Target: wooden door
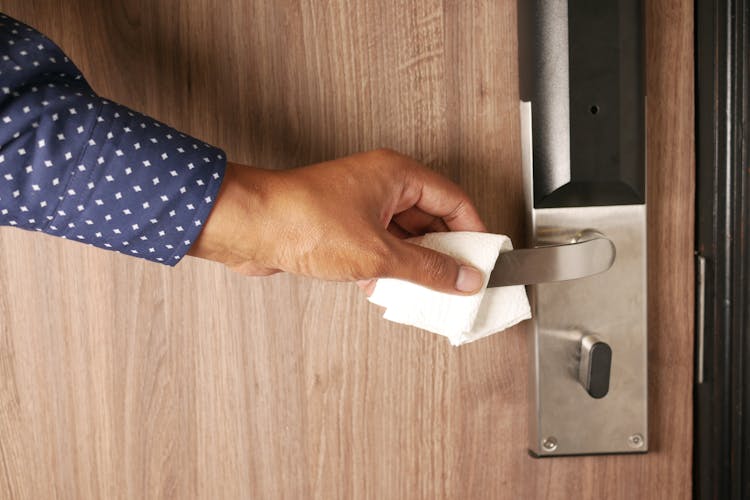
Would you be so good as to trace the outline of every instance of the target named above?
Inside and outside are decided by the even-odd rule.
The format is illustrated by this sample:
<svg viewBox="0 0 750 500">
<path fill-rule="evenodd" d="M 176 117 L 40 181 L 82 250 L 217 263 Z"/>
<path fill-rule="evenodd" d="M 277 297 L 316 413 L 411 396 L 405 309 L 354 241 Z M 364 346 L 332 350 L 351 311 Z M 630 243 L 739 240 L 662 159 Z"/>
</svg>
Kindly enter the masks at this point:
<svg viewBox="0 0 750 500">
<path fill-rule="evenodd" d="M 524 325 L 458 349 L 430 334 L 385 322 L 354 285 L 327 283 L 283 275 L 259 279 L 241 277 L 211 263 L 189 258 L 173 269 L 38 234 L 3 227 L 0 236 L 0 497 L 19 499 L 177 498 L 359 499 L 572 499 L 688 498 L 691 491 L 692 410 L 693 74 L 692 2 L 654 0 L 647 3 L 650 411 L 651 450 L 647 455 L 533 459 L 526 454 L 527 360 Z M 0 0 L 0 10 L 38 27 L 65 48 L 98 92 L 224 148 L 232 160 L 272 168 L 289 168 L 385 145 L 411 155 L 460 183 L 475 201 L 490 230 L 524 241 L 518 110 L 515 0 L 148 1 L 144 0 L 39 2 Z"/>
</svg>

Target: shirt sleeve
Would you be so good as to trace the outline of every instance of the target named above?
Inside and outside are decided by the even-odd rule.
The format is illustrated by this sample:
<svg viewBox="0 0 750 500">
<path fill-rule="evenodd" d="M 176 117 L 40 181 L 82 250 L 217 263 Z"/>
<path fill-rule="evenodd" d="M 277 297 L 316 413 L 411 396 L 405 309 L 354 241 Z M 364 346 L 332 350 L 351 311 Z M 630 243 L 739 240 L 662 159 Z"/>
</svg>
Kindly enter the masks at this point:
<svg viewBox="0 0 750 500">
<path fill-rule="evenodd" d="M 223 151 L 180 132 L 154 119 L 98 96 L 90 87 L 76 67 L 54 43 L 35 30 L 0 13 L 0 224 L 38 231 L 174 266 L 186 253 L 199 234 L 211 210 L 223 178 L 226 162 Z"/>
</svg>

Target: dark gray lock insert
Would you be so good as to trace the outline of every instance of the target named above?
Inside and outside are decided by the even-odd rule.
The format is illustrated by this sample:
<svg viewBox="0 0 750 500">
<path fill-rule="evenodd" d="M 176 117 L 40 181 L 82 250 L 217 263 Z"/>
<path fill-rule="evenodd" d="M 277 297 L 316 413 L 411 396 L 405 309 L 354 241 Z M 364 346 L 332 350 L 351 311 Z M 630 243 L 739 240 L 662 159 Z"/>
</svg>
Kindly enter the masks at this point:
<svg viewBox="0 0 750 500">
<path fill-rule="evenodd" d="M 641 204 L 645 202 L 644 93 L 644 48 L 642 32 L 642 6 L 639 0 L 568 0 L 567 5 L 567 71 L 568 109 L 563 109 L 558 99 L 548 92 L 550 75 L 545 59 L 551 56 L 548 48 L 556 34 L 550 28 L 549 14 L 561 0 L 519 0 L 518 5 L 520 100 L 534 103 L 533 137 L 540 139 L 532 144 L 536 164 L 533 172 L 534 208 Z M 547 135 L 551 132 L 549 125 L 550 119 L 568 111 L 570 162 L 562 163 L 549 156 Z"/>
<path fill-rule="evenodd" d="M 579 380 L 590 396 L 597 399 L 605 397 L 608 392 L 612 359 L 612 350 L 609 345 L 593 335 L 588 335 L 582 338 L 580 349 L 579 374 Z"/>
</svg>

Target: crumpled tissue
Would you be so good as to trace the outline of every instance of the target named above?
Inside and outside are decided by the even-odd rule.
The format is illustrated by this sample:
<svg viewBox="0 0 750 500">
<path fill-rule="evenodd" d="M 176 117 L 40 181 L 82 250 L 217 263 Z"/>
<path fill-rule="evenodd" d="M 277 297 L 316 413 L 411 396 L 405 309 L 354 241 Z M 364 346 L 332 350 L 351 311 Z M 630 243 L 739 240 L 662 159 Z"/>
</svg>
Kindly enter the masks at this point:
<svg viewBox="0 0 750 500">
<path fill-rule="evenodd" d="M 383 318 L 394 322 L 414 326 L 447 337 L 452 345 L 456 346 L 477 340 L 510 327 L 532 316 L 524 285 L 487 288 L 489 277 L 500 252 L 512 250 L 512 243 L 507 236 L 487 233 L 455 231 L 430 233 L 406 240 L 411 242 L 452 256 L 479 269 L 484 275 L 484 284 L 479 292 L 469 297 L 439 292 L 410 282 L 389 278 L 378 279 L 369 301 L 386 308 Z"/>
</svg>

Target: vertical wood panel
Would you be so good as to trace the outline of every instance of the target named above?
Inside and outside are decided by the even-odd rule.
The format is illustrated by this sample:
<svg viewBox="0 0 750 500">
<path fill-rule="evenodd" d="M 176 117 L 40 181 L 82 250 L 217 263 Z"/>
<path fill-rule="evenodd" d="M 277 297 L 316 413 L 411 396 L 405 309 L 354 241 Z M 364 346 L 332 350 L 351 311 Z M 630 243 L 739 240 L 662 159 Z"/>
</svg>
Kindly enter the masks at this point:
<svg viewBox="0 0 750 500">
<path fill-rule="evenodd" d="M 366 303 L 356 287 L 285 276 L 251 280 L 212 264 L 188 258 L 173 270 L 38 234 L 3 227 L 0 231 L 0 498 L 404 498 L 529 499 L 608 498 L 687 498 L 690 494 L 692 423 L 693 62 L 691 5 L 677 0 L 655 0 L 647 3 L 650 309 L 650 453 L 645 456 L 584 457 L 535 460 L 526 455 L 526 352 L 523 326 L 458 349 L 429 334 L 383 322 L 378 309 Z M 286 168 L 382 146 L 403 150 L 459 182 L 475 200 L 490 229 L 523 240 L 517 81 L 515 1 L 364 1 L 230 0 L 225 2 L 161 0 L 35 2 L 0 0 L 0 9 L 43 30 L 77 62 L 97 91 L 225 148 L 232 160 L 274 168 Z"/>
</svg>

